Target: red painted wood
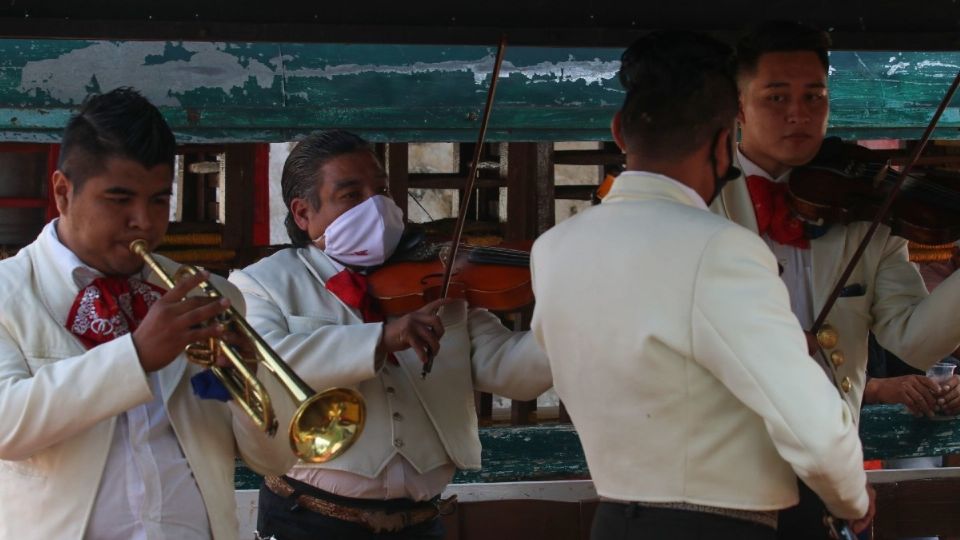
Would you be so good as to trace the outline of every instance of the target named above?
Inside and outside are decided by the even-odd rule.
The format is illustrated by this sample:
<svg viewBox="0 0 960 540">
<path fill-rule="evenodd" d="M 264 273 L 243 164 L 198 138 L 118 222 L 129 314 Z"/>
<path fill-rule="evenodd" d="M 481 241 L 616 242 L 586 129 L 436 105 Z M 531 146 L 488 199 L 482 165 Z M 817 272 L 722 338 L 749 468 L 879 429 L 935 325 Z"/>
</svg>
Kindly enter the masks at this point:
<svg viewBox="0 0 960 540">
<path fill-rule="evenodd" d="M 59 216 L 59 212 L 55 200 L 52 183 L 53 173 L 57 170 L 60 150 L 60 145 L 54 144 L 52 145 L 46 145 L 48 149 L 47 168 L 45 181 L 47 185 L 46 192 L 47 196 L 45 216 L 45 221 L 49 222 Z"/>
<path fill-rule="evenodd" d="M 0 208 L 45 208 L 48 204 L 48 200 L 45 198 L 31 198 L 9 197 L 0 197 Z"/>
<path fill-rule="evenodd" d="M 253 233 L 252 238 L 254 246 L 268 246 L 270 242 L 270 220 L 269 197 L 269 144 L 257 144 L 254 157 L 253 188 Z"/>
</svg>

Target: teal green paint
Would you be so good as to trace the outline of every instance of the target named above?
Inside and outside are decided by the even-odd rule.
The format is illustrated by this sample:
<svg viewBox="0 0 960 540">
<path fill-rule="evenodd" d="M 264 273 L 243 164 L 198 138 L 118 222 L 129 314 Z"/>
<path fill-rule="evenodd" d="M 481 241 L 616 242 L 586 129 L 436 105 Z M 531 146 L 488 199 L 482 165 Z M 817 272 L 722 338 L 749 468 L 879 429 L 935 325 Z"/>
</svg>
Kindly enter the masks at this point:
<svg viewBox="0 0 960 540">
<path fill-rule="evenodd" d="M 320 44 L 121 42 L 0 40 L 0 140 L 56 140 L 63 125 L 50 125 L 56 119 L 67 119 L 89 93 L 127 84 L 139 88 L 164 111 L 181 141 L 201 142 L 290 140 L 318 128 L 338 127 L 356 130 L 375 140 L 469 141 L 475 139 L 495 51 L 494 46 L 360 45 Z M 624 97 L 615 77 L 620 51 L 611 49 L 508 47 L 490 128 L 490 140 L 609 140 L 608 123 Z M 960 63 L 960 53 L 834 52 L 832 56 L 830 133 L 853 138 L 892 138 L 917 137 Z M 955 104 L 945 113 L 937 138 L 960 139 L 960 111 Z M 16 124 L 3 120 L 16 110 Z M 187 122 L 188 113 L 200 121 Z"/>
<path fill-rule="evenodd" d="M 192 51 L 188 51 L 182 44 L 175 44 L 167 41 L 162 55 L 148 55 L 144 57 L 144 65 L 155 65 L 167 62 L 180 61 L 189 61 L 196 53 Z"/>
<path fill-rule="evenodd" d="M 570 424 L 544 424 L 530 427 L 487 427 L 479 430 L 482 447 L 482 469 L 478 471 L 458 471 L 453 483 L 483 483 L 588 478 L 589 473 L 578 436 Z M 899 405 L 864 406 L 861 414 L 860 429 L 865 459 L 889 459 L 932 456 L 958 453 L 960 449 L 960 419 L 940 420 L 918 419 L 909 414 Z M 237 489 L 257 489 L 261 477 L 238 465 Z"/>
</svg>

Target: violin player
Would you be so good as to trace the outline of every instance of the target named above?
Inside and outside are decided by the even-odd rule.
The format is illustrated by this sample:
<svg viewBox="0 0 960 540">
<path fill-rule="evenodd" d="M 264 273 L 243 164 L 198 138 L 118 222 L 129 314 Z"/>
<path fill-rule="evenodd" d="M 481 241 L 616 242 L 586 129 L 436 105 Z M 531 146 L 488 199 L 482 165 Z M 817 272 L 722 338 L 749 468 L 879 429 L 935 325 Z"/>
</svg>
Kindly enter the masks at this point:
<svg viewBox="0 0 960 540">
<path fill-rule="evenodd" d="M 738 175 L 732 160 L 737 97 L 731 48 L 711 38 L 687 32 L 655 32 L 638 39 L 623 55 L 619 76 L 627 95 L 611 126 L 613 137 L 626 156 L 626 170 L 616 177 L 602 202 L 544 232 L 534 245 L 531 257 L 536 306 L 531 327 L 550 359 L 556 389 L 577 429 L 600 501 L 592 527 L 592 540 L 767 540 L 775 538 L 776 512 L 797 502 L 796 474 L 808 480 L 838 516 L 857 521 L 855 529 L 865 528 L 873 512 L 862 463 L 862 450 L 851 410 L 808 357 L 804 334 L 792 312 L 771 251 L 754 233 L 707 211 L 725 182 Z"/>
<path fill-rule="evenodd" d="M 248 322 L 307 383 L 316 389 L 347 386 L 359 390 L 366 401 L 368 422 L 356 442 L 341 456 L 321 466 L 295 467 L 284 476 L 267 478 L 260 492 L 258 527 L 261 537 L 291 540 L 322 538 L 363 539 L 386 537 L 393 539 L 443 538 L 444 532 L 438 513 L 446 507 L 438 498 L 458 468 L 480 469 L 480 447 L 473 393 L 477 390 L 528 401 L 553 385 L 546 357 L 530 333 L 509 331 L 492 312 L 468 307 L 463 300 L 434 301 L 413 312 L 384 321 L 367 289 L 366 269 L 382 265 L 396 249 L 404 228 L 403 213 L 388 195 L 388 179 L 369 142 L 345 130 L 313 133 L 297 144 L 285 162 L 281 180 L 283 200 L 288 210 L 286 229 L 293 245 L 231 275 L 230 280 L 241 290 L 246 301 Z M 435 361 L 430 378 L 421 378 L 422 364 L 432 357 Z"/>
<path fill-rule="evenodd" d="M 789 209 L 784 185 L 794 168 L 808 164 L 818 153 L 826 131 L 829 110 L 827 34 L 796 23 L 764 23 L 737 43 L 740 141 L 735 158 L 744 174 L 727 185 L 713 204 L 711 209 L 761 236 L 776 257 L 789 293 L 792 310 L 804 328 L 809 329 L 870 224 L 863 222 L 817 226 L 800 221 Z M 935 293 L 929 295 L 915 266 L 909 263 L 906 240 L 891 235 L 888 227 L 880 225 L 826 321 L 838 332 L 838 342 L 823 355 L 815 355 L 828 377 L 833 380 L 857 419 L 866 387 L 887 402 L 898 402 L 930 415 L 938 411 L 954 415 L 960 408 L 956 376 L 942 387 L 898 379 L 867 379 L 868 335 L 872 331 L 881 345 L 923 371 L 960 346 L 960 315 L 955 302 L 960 294 L 960 276 L 949 277 Z M 823 539 L 822 506 L 806 486 L 801 485 L 801 505 L 780 515 L 779 538 Z"/>
</svg>

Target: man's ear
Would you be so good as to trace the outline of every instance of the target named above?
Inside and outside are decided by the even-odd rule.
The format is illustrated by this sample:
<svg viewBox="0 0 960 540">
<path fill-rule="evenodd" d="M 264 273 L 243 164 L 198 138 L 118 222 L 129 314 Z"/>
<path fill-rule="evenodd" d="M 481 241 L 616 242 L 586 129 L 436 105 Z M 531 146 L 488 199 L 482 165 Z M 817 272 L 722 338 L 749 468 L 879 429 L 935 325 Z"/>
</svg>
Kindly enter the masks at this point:
<svg viewBox="0 0 960 540">
<path fill-rule="evenodd" d="M 738 110 L 736 118 L 738 124 L 741 126 L 744 124 L 745 119 L 744 112 L 742 97 L 738 98 Z"/>
<path fill-rule="evenodd" d="M 614 115 L 611 121 L 611 133 L 615 142 L 622 153 L 626 153 L 626 146 L 622 134 L 622 125 L 621 112 L 617 111 Z"/>
<path fill-rule="evenodd" d="M 69 200 L 73 192 L 73 185 L 64 173 L 58 169 L 54 171 L 52 178 L 52 190 L 58 212 L 62 215 L 67 214 L 69 209 Z"/>
<path fill-rule="evenodd" d="M 295 198 L 291 201 L 290 210 L 297 227 L 304 231 L 307 231 L 309 226 L 309 221 L 308 214 L 310 207 L 308 202 L 304 199 L 299 198 Z"/>
<path fill-rule="evenodd" d="M 728 166 L 731 153 L 731 138 L 733 135 L 733 128 L 722 128 L 716 139 L 715 145 L 711 150 L 714 156 L 717 156 L 717 164 L 723 171 Z"/>
</svg>

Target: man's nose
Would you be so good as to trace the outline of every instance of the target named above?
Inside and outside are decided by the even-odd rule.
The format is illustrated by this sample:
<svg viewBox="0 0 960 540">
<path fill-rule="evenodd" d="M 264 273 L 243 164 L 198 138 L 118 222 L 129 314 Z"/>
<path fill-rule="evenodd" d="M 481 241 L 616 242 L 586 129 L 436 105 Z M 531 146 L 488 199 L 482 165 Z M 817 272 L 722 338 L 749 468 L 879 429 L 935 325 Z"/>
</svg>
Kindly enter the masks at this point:
<svg viewBox="0 0 960 540">
<path fill-rule="evenodd" d="M 145 204 L 134 204 L 130 209 L 128 216 L 128 224 L 131 229 L 142 230 L 149 230 L 151 222 L 148 209 Z"/>
<path fill-rule="evenodd" d="M 811 117 L 810 110 L 810 106 L 804 99 L 794 99 L 789 102 L 787 113 L 787 120 L 792 123 L 804 123 L 810 121 Z"/>
</svg>

